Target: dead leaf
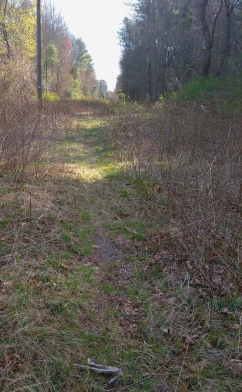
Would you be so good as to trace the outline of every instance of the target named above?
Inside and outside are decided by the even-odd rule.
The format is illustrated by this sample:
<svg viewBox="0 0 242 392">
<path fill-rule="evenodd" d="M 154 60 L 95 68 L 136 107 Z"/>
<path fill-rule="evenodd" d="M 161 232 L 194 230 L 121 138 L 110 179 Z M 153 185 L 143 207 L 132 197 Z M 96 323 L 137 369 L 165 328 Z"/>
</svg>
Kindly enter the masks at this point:
<svg viewBox="0 0 242 392">
<path fill-rule="evenodd" d="M 206 345 L 208 349 L 212 349 L 213 347 L 211 343 L 210 342 L 206 342 Z"/>
<path fill-rule="evenodd" d="M 31 243 L 31 239 L 28 237 L 24 237 L 23 240 L 24 243 Z"/>
<path fill-rule="evenodd" d="M 172 269 L 170 266 L 166 266 L 168 267 L 164 267 L 162 270 L 162 272 L 166 273 L 170 273 Z"/>
<path fill-rule="evenodd" d="M 63 263 L 62 262 L 61 266 L 63 269 L 71 271 L 70 270 L 72 269 L 70 267 Z"/>
<path fill-rule="evenodd" d="M 30 277 L 34 277 L 36 274 L 37 273 L 33 270 L 27 270 L 26 273 L 27 276 Z"/>
<path fill-rule="evenodd" d="M 163 329 L 163 332 L 166 334 L 171 335 L 173 331 L 173 328 L 172 327 L 168 327 L 168 328 Z"/>
<path fill-rule="evenodd" d="M 5 367 L 9 364 L 10 360 L 10 355 L 8 354 L 4 354 L 4 357 Z"/>
<path fill-rule="evenodd" d="M 210 324 L 208 320 L 205 320 L 204 325 L 205 328 L 209 329 L 210 328 Z"/>
<path fill-rule="evenodd" d="M 197 371 L 198 372 L 199 372 L 204 369 L 207 368 L 208 364 L 208 361 L 205 359 L 203 359 L 195 365 L 195 367 Z"/>
<path fill-rule="evenodd" d="M 45 288 L 42 282 L 37 279 L 28 279 L 28 281 L 29 285 L 36 289 L 41 290 L 39 291 L 43 293 L 45 290 Z"/>
<path fill-rule="evenodd" d="M 199 324 L 194 327 L 194 331 L 201 329 L 202 329 L 202 326 Z"/>
<path fill-rule="evenodd" d="M 226 370 L 226 373 L 232 375 L 236 377 L 241 377 L 242 375 L 242 361 L 238 360 L 232 360 L 226 365 L 229 366 Z"/>
<path fill-rule="evenodd" d="M 164 295 L 164 291 L 163 293 L 158 287 L 156 287 L 153 289 L 153 293 L 155 297 L 159 297 Z"/>
<path fill-rule="evenodd" d="M 156 184 L 154 187 L 153 192 L 154 190 L 154 194 L 161 193 L 162 191 L 162 185 L 160 184 Z"/>
<path fill-rule="evenodd" d="M 20 356 L 16 353 L 9 354 L 5 353 L 4 355 L 4 359 L 5 365 L 4 363 L 5 368 L 11 369 L 11 371 L 19 370 L 18 369 L 20 358 Z"/>
<path fill-rule="evenodd" d="M 189 370 L 193 373 L 197 372 L 196 371 L 196 369 L 195 365 L 189 364 L 191 363 L 186 363 L 186 365 L 185 365 L 188 370 Z"/>
<path fill-rule="evenodd" d="M 130 214 L 129 213 L 121 212 L 117 214 L 115 214 L 114 218 L 120 220 L 121 220 L 129 216 Z"/>
<path fill-rule="evenodd" d="M 188 384 L 183 384 L 179 390 L 179 392 L 187 392 L 188 388 Z"/>
<path fill-rule="evenodd" d="M 170 387 L 169 386 L 166 382 L 162 381 L 161 380 L 157 386 L 159 392 L 166 392 L 170 391 Z"/>
<path fill-rule="evenodd" d="M 199 373 L 208 366 L 208 361 L 204 359 L 199 362 L 195 364 L 193 364 L 187 363 L 186 366 L 192 373 Z"/>
<path fill-rule="evenodd" d="M 234 324 L 233 329 L 235 330 L 239 330 L 241 327 L 241 325 L 239 324 Z"/>
<path fill-rule="evenodd" d="M 198 336 L 197 335 L 189 336 L 187 335 L 185 338 L 185 344 L 191 345 L 189 344 L 195 344 L 195 343 L 194 339 Z"/>
<path fill-rule="evenodd" d="M 29 364 L 30 363 L 26 362 L 19 365 L 19 370 L 23 373 L 25 374 L 27 371 L 27 369 Z"/>
<path fill-rule="evenodd" d="M 31 286 L 37 287 L 41 287 L 42 286 L 42 282 L 41 282 L 37 279 L 29 279 L 28 282 Z"/>
<path fill-rule="evenodd" d="M 153 260 L 156 261 L 160 261 L 162 257 L 161 253 L 155 253 L 153 256 Z"/>
<path fill-rule="evenodd" d="M 193 286 L 203 286 L 202 282 L 198 279 L 195 278 L 195 280 L 194 278 L 192 282 Z"/>
<path fill-rule="evenodd" d="M 185 260 L 187 261 L 185 262 L 187 267 L 186 270 L 190 271 L 194 268 L 193 267 L 190 261 L 189 260 Z"/>
<path fill-rule="evenodd" d="M 228 310 L 230 309 L 224 308 L 219 312 L 221 313 L 233 315 L 234 313 L 230 311 Z"/>
</svg>

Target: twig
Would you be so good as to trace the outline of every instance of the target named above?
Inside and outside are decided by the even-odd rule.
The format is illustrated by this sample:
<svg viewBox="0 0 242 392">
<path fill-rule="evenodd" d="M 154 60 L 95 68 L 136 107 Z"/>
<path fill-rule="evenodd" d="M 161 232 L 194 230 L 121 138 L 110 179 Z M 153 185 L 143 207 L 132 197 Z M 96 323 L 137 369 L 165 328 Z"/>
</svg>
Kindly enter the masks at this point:
<svg viewBox="0 0 242 392">
<path fill-rule="evenodd" d="M 99 364 L 94 363 L 92 360 L 93 359 L 88 358 L 87 363 L 88 361 L 88 365 L 84 365 L 74 364 L 75 367 L 81 370 L 86 370 L 95 372 L 101 374 L 108 375 L 115 374 L 116 376 L 111 379 L 108 383 L 109 385 L 114 383 L 118 377 L 119 377 L 124 374 L 123 373 L 121 369 L 116 367 L 107 366 Z"/>
<path fill-rule="evenodd" d="M 184 367 L 186 355 L 188 351 L 189 345 L 188 345 L 185 352 L 181 368 L 179 374 L 176 386 L 175 392 L 177 392 L 179 383 L 183 369 Z"/>
</svg>

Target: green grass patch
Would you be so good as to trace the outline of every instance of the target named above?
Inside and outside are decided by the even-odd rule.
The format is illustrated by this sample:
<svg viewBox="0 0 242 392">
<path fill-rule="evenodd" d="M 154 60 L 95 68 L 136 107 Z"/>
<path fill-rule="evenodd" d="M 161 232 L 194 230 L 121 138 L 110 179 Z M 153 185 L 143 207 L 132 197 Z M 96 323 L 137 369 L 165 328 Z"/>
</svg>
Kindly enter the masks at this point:
<svg viewBox="0 0 242 392">
<path fill-rule="evenodd" d="M 214 108 L 216 108 L 220 114 L 224 115 L 229 116 L 233 114 L 237 114 L 241 111 L 242 105 L 242 87 L 241 80 L 232 77 L 224 79 L 210 77 L 208 78 L 202 78 L 199 80 L 191 82 L 185 85 L 183 91 L 180 96 L 177 96 L 179 102 L 180 98 L 185 101 L 202 101 L 203 104 L 209 104 L 213 103 Z"/>
<path fill-rule="evenodd" d="M 90 253 L 92 249 L 92 240 L 93 228 L 90 226 L 82 225 L 80 224 L 81 227 L 77 227 L 77 226 L 69 222 L 65 221 L 61 221 L 62 231 L 62 237 L 63 241 L 65 241 L 70 250 L 77 254 L 81 254 L 86 255 L 90 254 Z M 89 223 L 90 219 L 90 215 L 87 220 Z M 87 218 L 88 214 L 85 214 L 86 218 Z"/>
</svg>

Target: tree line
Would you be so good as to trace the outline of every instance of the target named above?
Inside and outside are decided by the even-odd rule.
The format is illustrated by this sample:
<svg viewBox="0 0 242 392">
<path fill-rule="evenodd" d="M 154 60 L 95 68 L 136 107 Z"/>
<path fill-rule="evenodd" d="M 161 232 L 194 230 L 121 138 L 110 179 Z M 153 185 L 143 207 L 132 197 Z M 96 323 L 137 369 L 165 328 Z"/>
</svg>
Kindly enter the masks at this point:
<svg viewBox="0 0 242 392">
<path fill-rule="evenodd" d="M 42 1 L 41 17 L 42 45 L 41 43 L 42 59 L 42 85 L 44 94 L 55 94 L 61 97 L 70 97 L 74 98 L 83 97 L 93 97 L 100 96 L 99 88 L 100 84 L 96 79 L 94 66 L 92 59 L 82 38 L 77 38 L 69 32 L 68 28 L 62 16 L 56 12 L 54 5 L 50 0 Z M 8 80 L 8 85 L 14 81 L 17 92 L 16 77 L 16 73 L 20 79 L 25 80 L 26 93 L 29 88 L 35 88 L 36 61 L 36 0 L 0 0 L 0 38 L 1 84 Z"/>
<path fill-rule="evenodd" d="M 224 78 L 231 76 L 241 78 L 242 66 L 242 0 L 133 0 L 132 5 L 132 16 L 124 19 L 123 24 L 119 32 L 119 38 L 122 51 L 120 62 L 121 73 L 118 79 L 117 90 L 122 90 L 124 94 L 133 100 L 144 101 L 155 101 L 165 94 L 181 89 L 189 81 L 207 77 Z"/>
</svg>

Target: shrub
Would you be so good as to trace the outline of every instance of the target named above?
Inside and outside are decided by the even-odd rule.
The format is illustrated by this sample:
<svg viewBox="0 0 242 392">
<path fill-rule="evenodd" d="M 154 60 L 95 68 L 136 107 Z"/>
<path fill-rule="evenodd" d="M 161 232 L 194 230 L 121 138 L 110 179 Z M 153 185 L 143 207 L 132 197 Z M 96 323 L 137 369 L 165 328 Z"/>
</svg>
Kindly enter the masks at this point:
<svg viewBox="0 0 242 392">
<path fill-rule="evenodd" d="M 55 120 L 50 111 L 47 113 L 38 111 L 38 104 L 35 99 L 35 80 L 32 80 L 32 74 L 31 64 L 20 57 L 14 56 L 0 65 L 0 110 L 1 114 L 0 121 L 0 175 L 9 175 L 15 182 L 23 176 L 28 165 L 34 163 L 36 171 L 40 161 L 49 145 L 51 138 L 51 134 L 54 130 Z"/>
<path fill-rule="evenodd" d="M 44 92 L 42 97 L 43 101 L 50 102 L 57 102 L 59 100 L 59 96 L 55 93 L 51 92 Z"/>
<path fill-rule="evenodd" d="M 110 119 L 110 129 L 112 141 L 125 173 L 131 176 L 141 197 L 163 206 L 170 217 L 169 225 L 165 230 L 169 232 L 170 244 L 169 252 L 173 253 L 179 261 L 185 260 L 192 265 L 191 272 L 212 291 L 216 290 L 221 292 L 232 289 L 242 290 L 240 250 L 242 245 L 241 212 L 242 188 L 241 189 L 242 124 L 240 116 L 234 112 L 233 117 L 222 115 L 211 106 L 204 107 L 199 103 L 186 103 L 176 100 L 171 100 L 155 104 L 150 110 L 136 111 L 131 105 L 125 110 L 123 109 Z M 212 90 L 217 84 L 209 81 L 205 88 Z M 162 214 L 159 221 L 164 221 Z M 199 91 L 197 85 L 194 91 Z M 161 225 L 160 231 L 165 229 Z"/>
<path fill-rule="evenodd" d="M 199 98 L 206 99 L 213 97 L 218 94 L 218 90 L 219 92 L 224 86 L 224 82 L 221 82 L 219 79 L 210 77 L 211 78 L 201 78 L 200 80 L 191 82 L 186 84 L 181 95 L 182 99 L 186 101 L 193 101 Z"/>
</svg>

